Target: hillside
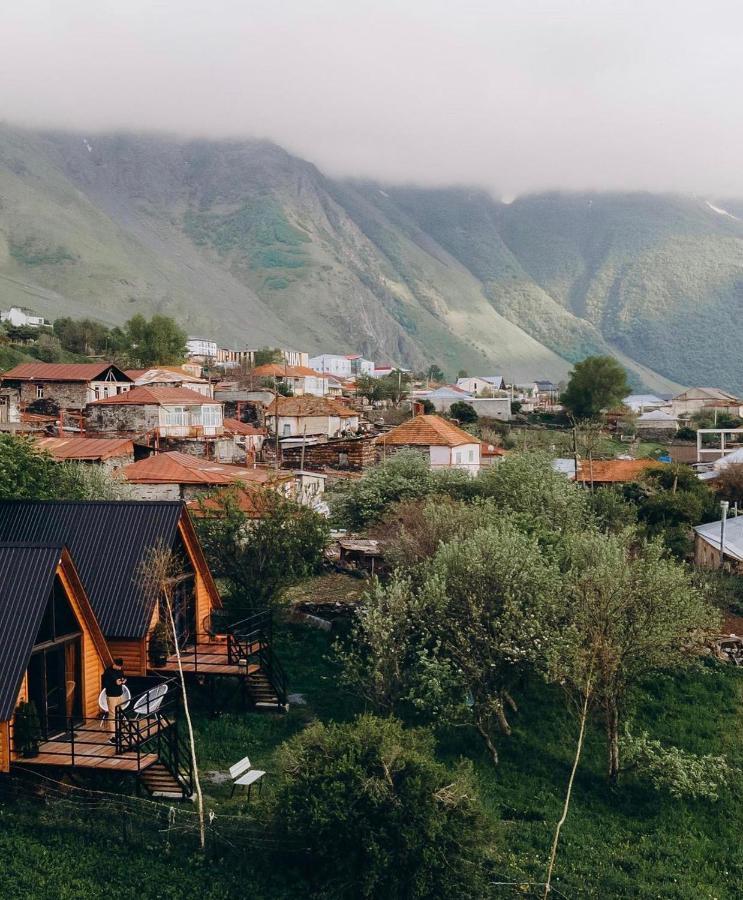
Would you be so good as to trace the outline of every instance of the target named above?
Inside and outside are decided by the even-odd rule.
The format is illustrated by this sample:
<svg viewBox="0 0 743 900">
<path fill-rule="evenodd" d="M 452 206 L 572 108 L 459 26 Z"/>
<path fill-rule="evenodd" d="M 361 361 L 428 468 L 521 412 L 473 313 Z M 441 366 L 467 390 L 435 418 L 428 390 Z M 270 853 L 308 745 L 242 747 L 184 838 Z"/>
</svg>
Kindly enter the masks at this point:
<svg viewBox="0 0 743 900">
<path fill-rule="evenodd" d="M 161 311 L 176 317 L 190 333 L 205 333 L 235 347 L 277 342 L 314 351 L 338 349 L 419 367 L 437 361 L 452 377 L 458 369 L 501 371 L 510 378 L 565 378 L 571 362 L 591 352 L 615 352 L 640 382 L 656 390 L 673 390 L 676 384 L 707 383 L 743 391 L 743 377 L 733 359 L 743 328 L 734 314 L 743 298 L 743 222 L 702 200 L 639 194 L 544 194 L 503 204 L 482 191 L 417 189 L 333 180 L 271 143 L 251 141 L 201 141 L 138 135 L 90 136 L 0 128 L 0 307 L 19 302 L 47 315 L 91 315 L 117 323 L 137 312 Z"/>
</svg>

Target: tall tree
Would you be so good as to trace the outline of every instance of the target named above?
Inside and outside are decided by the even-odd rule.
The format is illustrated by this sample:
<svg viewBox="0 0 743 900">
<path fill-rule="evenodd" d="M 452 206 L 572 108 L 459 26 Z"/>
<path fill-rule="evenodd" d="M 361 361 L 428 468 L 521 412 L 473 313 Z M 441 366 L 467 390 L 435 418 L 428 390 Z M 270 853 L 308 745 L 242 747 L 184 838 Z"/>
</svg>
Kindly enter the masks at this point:
<svg viewBox="0 0 743 900">
<path fill-rule="evenodd" d="M 576 363 L 570 375 L 567 387 L 560 399 L 562 403 L 576 419 L 587 419 L 596 418 L 603 410 L 616 405 L 631 392 L 624 368 L 611 356 L 593 356 Z"/>
<path fill-rule="evenodd" d="M 685 568 L 667 556 L 661 542 L 639 543 L 631 531 L 614 534 L 587 531 L 566 536 L 563 626 L 546 647 L 554 680 L 571 688 L 584 702 L 588 690 L 591 705 L 598 710 L 605 726 L 609 777 L 615 782 L 620 772 L 620 727 L 629 707 L 632 689 L 648 676 L 660 671 L 686 666 L 693 662 L 719 624 L 719 612 L 693 584 Z"/>
<path fill-rule="evenodd" d="M 187 334 L 172 318 L 156 314 L 149 321 L 139 313 L 127 321 L 123 329 L 112 329 L 112 343 L 122 350 L 132 362 L 142 367 L 180 363 L 185 359 Z"/>
</svg>

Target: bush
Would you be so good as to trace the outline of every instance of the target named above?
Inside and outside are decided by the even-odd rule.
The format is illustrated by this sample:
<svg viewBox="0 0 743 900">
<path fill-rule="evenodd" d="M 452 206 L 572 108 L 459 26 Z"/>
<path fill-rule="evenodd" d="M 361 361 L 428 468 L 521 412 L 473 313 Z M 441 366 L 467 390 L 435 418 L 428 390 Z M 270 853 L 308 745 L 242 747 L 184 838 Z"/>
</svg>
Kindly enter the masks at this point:
<svg viewBox="0 0 743 900">
<path fill-rule="evenodd" d="M 449 411 L 450 415 L 462 423 L 473 423 L 478 421 L 479 416 L 475 409 L 469 404 L 464 401 L 457 401 L 451 405 Z"/>
<path fill-rule="evenodd" d="M 491 835 L 467 770 L 453 773 L 435 760 L 430 732 L 405 730 L 397 720 L 363 716 L 351 724 L 335 725 L 313 724 L 283 745 L 279 752 L 281 775 L 270 808 L 278 839 L 303 847 L 306 863 L 304 880 L 314 888 L 316 896 L 359 898 L 438 898 L 486 896 L 482 861 Z"/>
</svg>

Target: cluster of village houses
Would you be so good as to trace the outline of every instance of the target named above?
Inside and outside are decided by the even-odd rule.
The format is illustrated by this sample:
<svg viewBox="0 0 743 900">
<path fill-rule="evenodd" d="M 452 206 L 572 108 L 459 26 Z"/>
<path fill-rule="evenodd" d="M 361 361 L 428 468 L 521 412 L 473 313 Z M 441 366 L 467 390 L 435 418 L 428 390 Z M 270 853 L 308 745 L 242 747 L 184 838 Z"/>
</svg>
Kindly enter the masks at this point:
<svg viewBox="0 0 743 900">
<path fill-rule="evenodd" d="M 180 664 L 202 682 L 227 677 L 239 679 L 252 704 L 285 708 L 286 686 L 266 633 L 255 623 L 227 633 L 214 626 L 222 604 L 188 512 L 205 515 L 214 491 L 238 485 L 247 515 L 261 517 L 261 499 L 270 490 L 321 510 L 327 480 L 358 477 L 365 468 L 403 448 L 415 448 L 427 457 L 433 469 L 457 468 L 474 474 L 503 457 L 504 450 L 482 441 L 440 414 L 463 401 L 483 416 L 508 420 L 515 401 L 524 409 L 556 409 L 559 388 L 548 381 L 509 386 L 501 376 L 467 376 L 443 386 L 414 385 L 408 394 L 413 416 L 395 426 L 384 425 L 373 406 L 357 393 L 359 375 L 384 376 L 395 370 L 359 357 L 283 350 L 281 362 L 255 366 L 255 350 L 229 356 L 210 342 L 191 340 L 187 364 L 126 371 L 108 362 L 66 364 L 25 362 L 0 375 L 0 430 L 25 434 L 55 459 L 92 464 L 128 483 L 129 502 L 0 501 L 0 592 L 6 613 L 0 620 L 0 772 L 22 764 L 103 768 L 134 774 L 152 794 L 188 796 L 192 788 L 179 751 L 175 714 L 157 714 L 176 663 L 168 651 L 158 657 L 154 635 L 165 614 L 161 593 L 142 574 L 152 547 L 169 548 L 183 563 L 171 600 L 173 616 L 185 653 Z M 722 390 L 695 387 L 673 397 L 630 395 L 622 406 L 636 414 L 638 429 L 671 437 L 694 413 L 743 415 L 743 402 Z M 743 462 L 743 428 L 700 428 L 696 445 L 669 446 L 669 452 L 684 449 L 702 480 L 714 480 L 727 466 Z M 699 565 L 743 570 L 743 516 L 733 515 L 696 528 L 696 560 Z M 583 461 L 555 460 L 555 468 L 588 487 L 636 481 L 660 460 L 625 458 Z M 129 712 L 101 726 L 101 675 L 114 658 L 123 658 L 133 692 Z M 339 562 L 374 566 L 381 553 L 373 541 L 340 540 Z M 19 710 L 31 700 L 42 722 L 32 754 L 20 736 Z M 153 733 L 158 734 L 157 752 L 151 752 Z M 436 412 L 422 412 L 426 400 Z"/>
<path fill-rule="evenodd" d="M 124 370 L 108 362 L 72 363 L 25 362 L 0 375 L 0 429 L 30 434 L 41 448 L 59 460 L 74 460 L 100 466 L 128 483 L 130 496 L 137 499 L 185 499 L 197 507 L 199 495 L 235 484 L 244 489 L 246 511 L 259 514 L 251 496 L 267 488 L 326 512 L 323 496 L 326 486 L 335 478 L 352 477 L 401 447 L 413 447 L 428 455 L 432 468 L 455 467 L 474 473 L 503 455 L 499 448 L 483 442 L 439 415 L 423 415 L 424 408 L 446 413 L 454 402 L 464 401 L 481 415 L 509 421 L 514 398 L 530 409 L 557 404 L 558 387 L 547 380 L 518 387 L 506 385 L 502 376 L 463 377 L 455 384 L 431 387 L 420 383 L 407 392 L 414 418 L 393 429 L 385 425 L 377 406 L 358 394 L 358 376 L 381 378 L 403 368 L 377 364 L 357 354 L 323 354 L 313 357 L 304 351 L 280 350 L 280 361 L 255 365 L 257 350 L 226 351 L 212 341 L 192 338 L 187 343 L 188 359 L 183 365 Z M 33 326 L 38 324 L 25 313 L 24 324 Z"/>
</svg>

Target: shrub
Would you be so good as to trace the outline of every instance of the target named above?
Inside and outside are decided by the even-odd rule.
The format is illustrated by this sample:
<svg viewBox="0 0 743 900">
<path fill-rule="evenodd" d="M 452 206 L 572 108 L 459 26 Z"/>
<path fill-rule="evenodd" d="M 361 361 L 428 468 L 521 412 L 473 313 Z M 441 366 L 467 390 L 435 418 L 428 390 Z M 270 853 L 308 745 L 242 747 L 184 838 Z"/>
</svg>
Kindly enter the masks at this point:
<svg viewBox="0 0 743 900">
<path fill-rule="evenodd" d="M 485 896 L 482 861 L 491 835 L 467 769 L 453 773 L 434 759 L 432 735 L 422 730 L 405 730 L 397 720 L 363 716 L 351 724 L 335 725 L 314 724 L 284 744 L 279 753 L 281 775 L 270 807 L 278 839 L 303 846 L 306 863 L 305 880 L 321 897 L 378 898 L 440 898 Z"/>
</svg>

